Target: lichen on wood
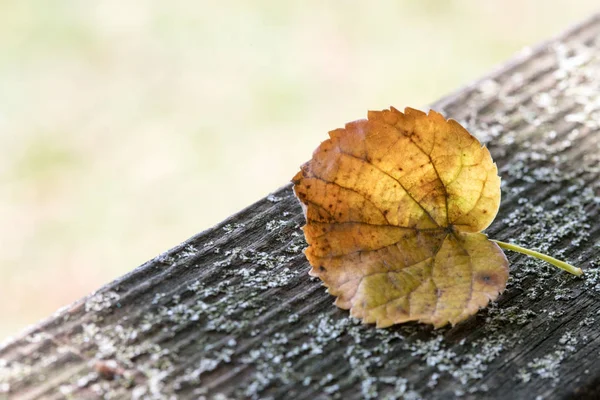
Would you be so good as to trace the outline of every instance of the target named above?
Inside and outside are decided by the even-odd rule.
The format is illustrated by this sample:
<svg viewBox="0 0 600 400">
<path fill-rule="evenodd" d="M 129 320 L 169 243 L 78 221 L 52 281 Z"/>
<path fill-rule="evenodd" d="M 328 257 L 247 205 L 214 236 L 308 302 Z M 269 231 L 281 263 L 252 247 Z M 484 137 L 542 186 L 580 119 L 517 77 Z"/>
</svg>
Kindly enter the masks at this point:
<svg viewBox="0 0 600 400">
<path fill-rule="evenodd" d="M 600 17 L 596 16 L 563 36 L 515 58 L 502 69 L 431 106 L 456 119 L 489 147 L 503 179 L 500 213 L 488 232 L 500 240 L 505 238 L 560 257 L 585 269 L 585 279 L 574 277 L 521 255 L 510 254 L 511 274 L 507 288 L 497 302 L 461 324 L 437 330 L 413 324 L 378 330 L 350 318 L 347 312 L 336 309 L 319 281 L 306 275 L 309 267 L 302 252 L 306 245 L 300 230 L 304 217 L 288 185 L 213 228 L 194 237 L 59 312 L 0 347 L 0 397 L 17 398 L 252 398 L 334 399 L 339 398 L 429 399 L 434 398 L 518 398 L 524 392 L 530 398 L 592 397 L 600 388 L 599 328 L 600 296 L 600 131 Z"/>
</svg>

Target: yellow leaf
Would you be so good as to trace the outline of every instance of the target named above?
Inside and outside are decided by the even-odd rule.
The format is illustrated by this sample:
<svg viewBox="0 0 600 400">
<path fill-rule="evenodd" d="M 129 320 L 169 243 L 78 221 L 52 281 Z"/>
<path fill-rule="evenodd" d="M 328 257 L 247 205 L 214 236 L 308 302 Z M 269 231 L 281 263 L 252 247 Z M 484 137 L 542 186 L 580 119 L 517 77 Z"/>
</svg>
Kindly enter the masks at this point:
<svg viewBox="0 0 600 400">
<path fill-rule="evenodd" d="M 331 131 L 330 138 L 321 144 L 293 180 L 295 193 L 302 204 L 307 222 L 304 231 L 308 245 L 306 255 L 312 267 L 310 274 L 321 278 L 341 309 L 349 309 L 352 315 L 380 327 L 416 320 L 439 327 L 463 321 L 493 300 L 504 290 L 508 276 L 508 262 L 501 249 L 480 232 L 493 221 L 500 204 L 500 179 L 489 152 L 456 121 L 446 119 L 434 110 L 428 114 L 409 108 L 403 113 L 392 108 L 378 112 L 369 112 L 368 119 L 348 123 L 345 128 Z"/>
</svg>

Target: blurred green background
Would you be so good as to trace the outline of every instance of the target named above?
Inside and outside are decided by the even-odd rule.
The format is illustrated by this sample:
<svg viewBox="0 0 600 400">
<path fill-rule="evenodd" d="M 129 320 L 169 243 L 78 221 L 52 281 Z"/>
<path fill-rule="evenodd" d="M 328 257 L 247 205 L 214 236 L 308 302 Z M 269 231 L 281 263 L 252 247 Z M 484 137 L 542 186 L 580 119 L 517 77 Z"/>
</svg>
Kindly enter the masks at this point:
<svg viewBox="0 0 600 400">
<path fill-rule="evenodd" d="M 329 130 L 366 115 L 366 109 L 407 106 L 422 107 L 486 73 L 520 49 L 554 35 L 597 10 L 597 0 L 395 1 L 194 1 L 106 0 L 100 1 L 0 0 L 0 339 L 12 334 L 196 233 L 203 230 L 288 182 Z"/>
</svg>

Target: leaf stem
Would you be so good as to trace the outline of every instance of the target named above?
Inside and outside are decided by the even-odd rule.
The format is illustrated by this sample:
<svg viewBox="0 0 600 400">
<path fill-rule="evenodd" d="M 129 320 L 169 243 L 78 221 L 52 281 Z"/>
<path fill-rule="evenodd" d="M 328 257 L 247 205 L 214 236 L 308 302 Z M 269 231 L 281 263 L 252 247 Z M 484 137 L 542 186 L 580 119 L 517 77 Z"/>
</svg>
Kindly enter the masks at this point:
<svg viewBox="0 0 600 400">
<path fill-rule="evenodd" d="M 503 242 L 496 240 L 490 239 L 494 242 L 497 243 L 500 247 L 505 249 L 522 253 L 527 255 L 532 256 L 545 261 L 576 276 L 581 276 L 584 272 L 579 268 L 575 267 L 563 261 L 556 259 L 545 254 L 521 247 L 517 245 Z"/>
</svg>

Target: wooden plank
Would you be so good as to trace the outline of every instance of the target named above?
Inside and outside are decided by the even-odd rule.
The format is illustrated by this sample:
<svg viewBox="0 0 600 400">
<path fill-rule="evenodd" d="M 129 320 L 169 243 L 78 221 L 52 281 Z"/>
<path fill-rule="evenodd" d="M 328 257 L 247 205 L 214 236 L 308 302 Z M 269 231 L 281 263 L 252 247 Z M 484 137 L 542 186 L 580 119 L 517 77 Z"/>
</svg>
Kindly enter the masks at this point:
<svg viewBox="0 0 600 400">
<path fill-rule="evenodd" d="M 495 304 L 457 327 L 435 330 L 415 323 L 382 330 L 362 325 L 335 307 L 319 281 L 307 275 L 308 265 L 301 251 L 306 246 L 300 228 L 303 223 L 302 212 L 288 185 L 218 225 L 194 237 L 77 302 L 0 347 L 0 397 L 27 399 L 38 398 L 279 398 L 283 399 L 370 398 L 442 399 L 465 398 L 597 398 L 600 391 L 600 238 L 600 16 L 596 16 L 565 34 L 529 52 L 521 54 L 494 73 L 431 106 L 458 120 L 488 145 L 503 177 L 501 212 L 487 232 L 497 240 L 512 240 L 570 261 L 586 270 L 585 279 L 577 278 L 521 255 L 509 254 L 512 275 L 506 291 Z"/>
</svg>

